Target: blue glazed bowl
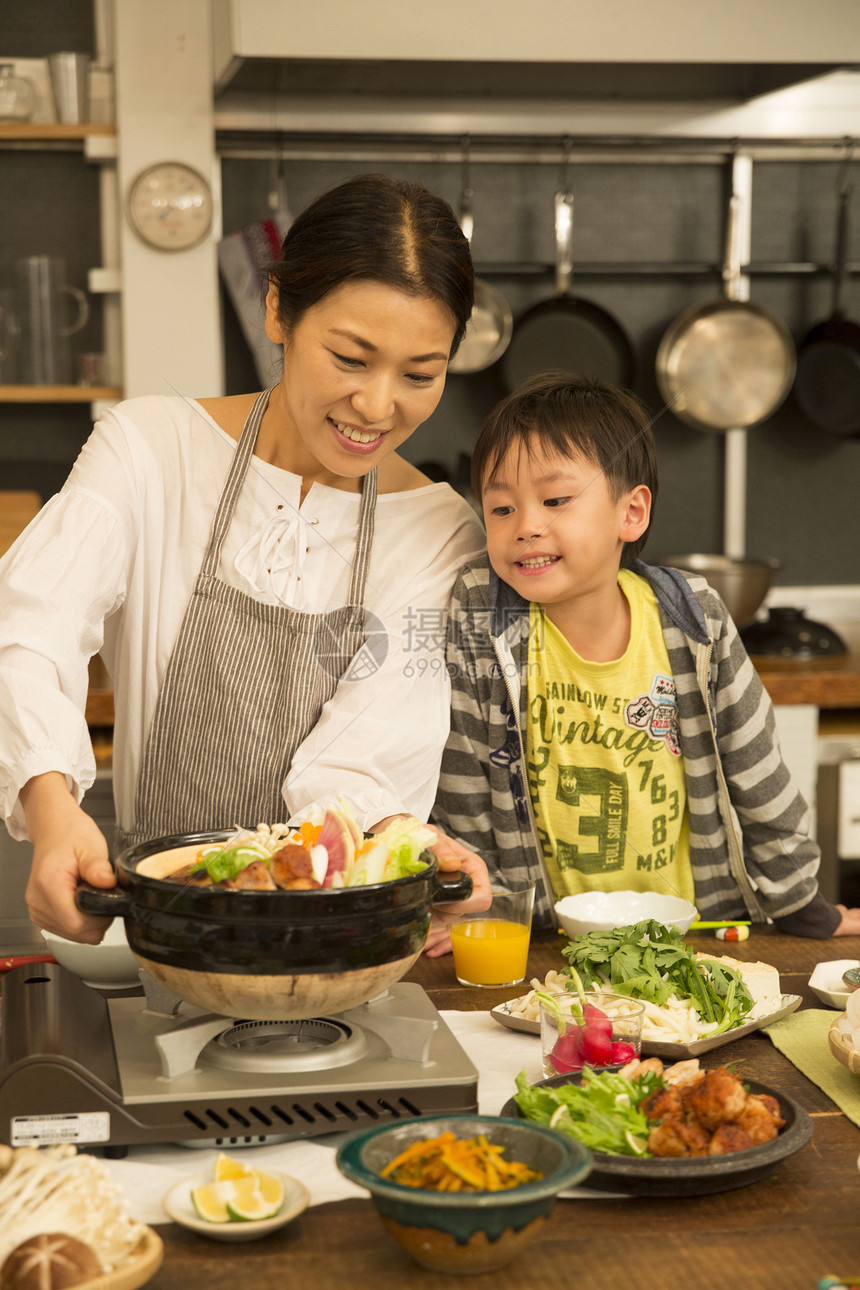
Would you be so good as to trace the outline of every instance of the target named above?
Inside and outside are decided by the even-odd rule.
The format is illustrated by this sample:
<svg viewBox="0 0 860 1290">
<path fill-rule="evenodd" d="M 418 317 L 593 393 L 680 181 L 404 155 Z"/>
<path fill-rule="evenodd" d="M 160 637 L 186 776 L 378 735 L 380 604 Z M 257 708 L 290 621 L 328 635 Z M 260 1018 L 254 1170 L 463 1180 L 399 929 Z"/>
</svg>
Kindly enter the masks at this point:
<svg viewBox="0 0 860 1290">
<path fill-rule="evenodd" d="M 581 1144 L 538 1125 L 507 1118 L 466 1114 L 421 1118 L 352 1134 L 339 1148 L 335 1162 L 344 1176 L 369 1191 L 386 1229 L 416 1262 L 433 1270 L 451 1273 L 474 1273 L 495 1270 L 509 1263 L 536 1235 L 553 1206 L 558 1193 L 583 1181 L 592 1167 L 591 1153 Z M 504 1146 L 507 1160 L 520 1162 L 541 1173 L 542 1179 L 502 1191 L 447 1192 L 409 1187 L 379 1176 L 383 1168 L 415 1140 L 436 1138 L 450 1130 L 458 1139 L 485 1135 L 490 1144 Z"/>
</svg>

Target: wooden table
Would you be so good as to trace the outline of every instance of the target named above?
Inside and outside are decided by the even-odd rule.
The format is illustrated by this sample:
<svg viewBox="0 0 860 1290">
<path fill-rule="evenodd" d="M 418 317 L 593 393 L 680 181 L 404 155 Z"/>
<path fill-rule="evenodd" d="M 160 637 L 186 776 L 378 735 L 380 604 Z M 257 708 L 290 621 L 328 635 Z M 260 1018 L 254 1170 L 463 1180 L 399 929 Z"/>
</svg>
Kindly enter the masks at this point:
<svg viewBox="0 0 860 1290">
<path fill-rule="evenodd" d="M 749 1075 L 781 1089 L 808 1110 L 815 1124 L 812 1142 L 776 1168 L 773 1175 L 746 1188 L 702 1198 L 559 1201 L 530 1251 L 503 1271 L 468 1279 L 472 1286 L 492 1285 L 494 1290 L 607 1290 L 814 1290 L 823 1274 L 860 1275 L 860 1131 L 761 1034 L 752 1034 L 719 1052 L 743 1058 Z M 384 1231 L 370 1201 L 355 1199 L 313 1207 L 277 1235 L 249 1244 L 215 1243 L 171 1224 L 157 1228 L 165 1243 L 165 1263 L 148 1285 L 154 1290 L 181 1290 L 205 1285 L 210 1290 L 265 1290 L 282 1286 L 321 1290 L 450 1290 L 454 1279 L 418 1268 Z M 763 928 L 731 951 L 738 959 L 769 961 L 780 969 L 784 992 L 803 994 L 804 1005 L 822 1006 L 806 985 L 813 966 L 822 959 L 860 956 L 860 936 L 824 942 L 782 937 Z M 420 961 L 406 979 L 420 982 L 440 1009 L 488 1009 L 518 992 L 469 989 L 455 983 L 450 957 Z M 562 967 L 562 937 L 547 933 L 534 937 L 528 972 L 541 978 L 550 967 Z M 723 949 L 710 932 L 686 937 L 697 949 Z"/>
</svg>

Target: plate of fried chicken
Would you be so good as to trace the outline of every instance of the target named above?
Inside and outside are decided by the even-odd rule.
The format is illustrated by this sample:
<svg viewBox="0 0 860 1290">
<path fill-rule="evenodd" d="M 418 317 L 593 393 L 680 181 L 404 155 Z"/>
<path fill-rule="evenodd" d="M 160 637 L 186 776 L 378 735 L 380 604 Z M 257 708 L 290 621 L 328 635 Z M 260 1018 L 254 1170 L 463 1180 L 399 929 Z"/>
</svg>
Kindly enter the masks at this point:
<svg viewBox="0 0 860 1290">
<path fill-rule="evenodd" d="M 703 1071 L 696 1060 L 666 1068 L 666 1081 L 640 1105 L 649 1122 L 648 1156 L 611 1155 L 594 1151 L 587 1187 L 599 1190 L 646 1196 L 688 1196 L 709 1194 L 743 1187 L 769 1174 L 777 1164 L 801 1149 L 812 1137 L 812 1121 L 803 1107 L 773 1088 L 723 1067 Z M 579 1074 L 564 1074 L 539 1081 L 539 1086 L 556 1087 L 581 1081 Z M 503 1117 L 521 1115 L 513 1098 L 501 1110 Z"/>
</svg>

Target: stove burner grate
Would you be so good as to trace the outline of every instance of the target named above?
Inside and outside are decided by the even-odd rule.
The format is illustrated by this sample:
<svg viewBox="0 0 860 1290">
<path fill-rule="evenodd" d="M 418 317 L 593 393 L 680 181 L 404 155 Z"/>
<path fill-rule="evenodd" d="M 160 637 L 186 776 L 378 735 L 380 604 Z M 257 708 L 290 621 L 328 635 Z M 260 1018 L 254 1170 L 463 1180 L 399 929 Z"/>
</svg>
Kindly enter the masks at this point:
<svg viewBox="0 0 860 1290">
<path fill-rule="evenodd" d="M 201 1063 L 226 1069 L 242 1071 L 291 1071 L 331 1069 L 358 1061 L 368 1053 L 368 1043 L 362 1031 L 338 1019 L 317 1018 L 308 1020 L 262 1021 L 240 1021 L 224 1030 L 206 1045 L 201 1055 Z"/>
</svg>

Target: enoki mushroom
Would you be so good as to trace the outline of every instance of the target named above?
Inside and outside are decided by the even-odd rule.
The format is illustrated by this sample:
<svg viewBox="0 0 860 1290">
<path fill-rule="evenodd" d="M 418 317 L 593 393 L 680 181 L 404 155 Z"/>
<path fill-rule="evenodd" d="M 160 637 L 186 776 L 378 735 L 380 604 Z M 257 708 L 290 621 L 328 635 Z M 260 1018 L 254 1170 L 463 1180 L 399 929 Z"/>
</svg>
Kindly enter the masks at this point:
<svg viewBox="0 0 860 1290">
<path fill-rule="evenodd" d="M 78 1155 L 75 1146 L 63 1145 L 39 1149 L 24 1147 L 16 1150 L 0 1145 L 0 1266 L 14 1248 L 31 1237 L 42 1233 L 63 1232 L 85 1242 L 95 1251 L 105 1272 L 109 1272 L 131 1253 L 143 1233 L 143 1225 L 127 1216 L 125 1200 L 102 1162 L 86 1154 Z"/>
</svg>

